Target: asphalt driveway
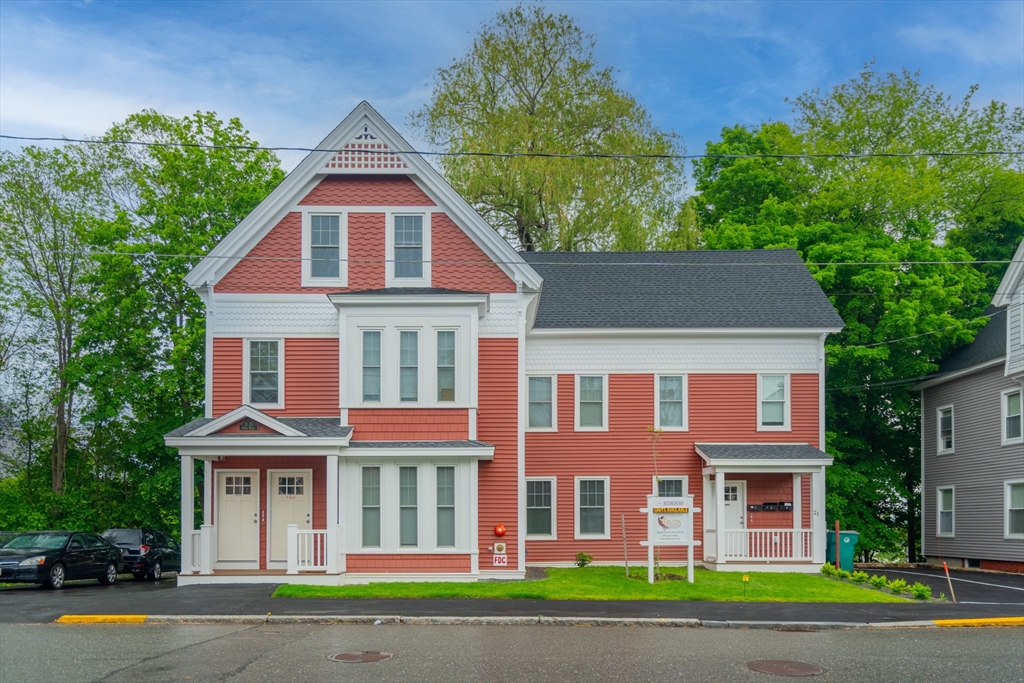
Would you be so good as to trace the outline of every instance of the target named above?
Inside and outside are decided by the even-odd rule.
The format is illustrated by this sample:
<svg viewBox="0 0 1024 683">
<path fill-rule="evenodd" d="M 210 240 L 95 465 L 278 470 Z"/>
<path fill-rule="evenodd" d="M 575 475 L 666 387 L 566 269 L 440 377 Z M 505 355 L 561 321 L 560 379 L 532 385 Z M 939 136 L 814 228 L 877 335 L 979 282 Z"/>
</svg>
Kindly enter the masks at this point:
<svg viewBox="0 0 1024 683">
<path fill-rule="evenodd" d="M 960 604 L 992 604 L 1024 606 L 1024 574 L 1010 574 L 992 573 L 951 569 L 950 574 L 956 599 Z M 933 596 L 937 597 L 943 592 L 949 600 L 951 596 L 950 586 L 942 569 L 914 567 L 895 567 L 864 569 L 871 575 L 883 574 L 890 579 L 902 578 L 909 583 L 920 582 L 931 587 Z"/>
</svg>

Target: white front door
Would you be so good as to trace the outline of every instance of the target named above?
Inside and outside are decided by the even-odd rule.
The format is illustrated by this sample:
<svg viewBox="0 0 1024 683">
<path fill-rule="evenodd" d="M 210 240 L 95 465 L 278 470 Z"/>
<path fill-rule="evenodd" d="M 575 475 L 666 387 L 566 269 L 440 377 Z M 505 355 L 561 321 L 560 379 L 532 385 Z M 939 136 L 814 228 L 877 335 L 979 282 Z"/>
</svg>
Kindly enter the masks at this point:
<svg viewBox="0 0 1024 683">
<path fill-rule="evenodd" d="M 745 529 L 746 513 L 746 481 L 740 480 L 727 480 L 724 486 L 724 522 L 723 529 Z"/>
<path fill-rule="evenodd" d="M 259 557 L 259 473 L 255 471 L 220 470 L 217 474 L 217 501 L 215 511 L 215 518 L 217 526 L 217 536 L 218 562 L 255 563 L 258 567 Z"/>
<path fill-rule="evenodd" d="M 287 525 L 296 524 L 300 530 L 312 528 L 312 497 L 313 483 L 311 470 L 273 470 L 268 472 L 269 501 L 268 548 L 268 562 L 287 562 Z"/>
</svg>

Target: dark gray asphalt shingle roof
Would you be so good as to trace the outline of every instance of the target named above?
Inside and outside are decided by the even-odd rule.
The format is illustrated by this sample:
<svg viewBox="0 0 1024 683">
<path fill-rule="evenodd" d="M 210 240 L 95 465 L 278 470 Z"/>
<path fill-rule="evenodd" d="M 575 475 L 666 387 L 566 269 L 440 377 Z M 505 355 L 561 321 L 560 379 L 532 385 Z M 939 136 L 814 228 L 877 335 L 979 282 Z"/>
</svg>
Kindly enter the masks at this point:
<svg viewBox="0 0 1024 683">
<path fill-rule="evenodd" d="M 351 426 L 341 425 L 339 417 L 304 418 L 284 417 L 276 417 L 275 419 L 283 424 L 299 431 L 311 438 L 346 438 L 352 430 Z M 213 421 L 214 418 L 198 418 L 166 434 L 167 437 L 178 437 L 183 436 Z M 244 436 L 256 438 L 279 436 L 275 434 L 261 433 L 242 433 L 232 432 L 225 434 L 214 434 L 209 436 Z"/>
<path fill-rule="evenodd" d="M 980 330 L 971 344 L 953 351 L 940 361 L 938 374 L 954 372 L 1005 356 L 1006 350 L 1006 341 L 1007 307 L 999 308 L 990 305 L 983 315 L 992 315 L 986 325 Z"/>
<path fill-rule="evenodd" d="M 482 447 L 486 448 L 493 447 L 493 445 L 485 442 L 473 440 L 449 440 L 445 441 L 351 441 L 348 445 L 352 448 L 442 448 L 448 449 L 457 448 L 475 448 Z"/>
<path fill-rule="evenodd" d="M 844 326 L 841 319 L 794 249 L 776 250 L 644 252 L 523 252 L 522 256 L 544 279 L 535 328 L 733 328 L 784 327 L 838 328 Z"/>
<path fill-rule="evenodd" d="M 695 444 L 696 447 L 710 459 L 756 459 L 779 460 L 822 459 L 831 457 L 819 449 L 807 444 Z"/>
</svg>

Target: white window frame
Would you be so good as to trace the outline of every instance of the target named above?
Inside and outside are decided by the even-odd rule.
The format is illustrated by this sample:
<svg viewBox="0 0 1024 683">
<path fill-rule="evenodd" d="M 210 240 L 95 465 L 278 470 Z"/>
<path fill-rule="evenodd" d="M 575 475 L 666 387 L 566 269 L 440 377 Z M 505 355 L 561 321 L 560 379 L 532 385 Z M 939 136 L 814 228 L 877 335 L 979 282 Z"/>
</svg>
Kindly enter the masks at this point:
<svg viewBox="0 0 1024 683">
<path fill-rule="evenodd" d="M 689 482 L 688 480 L 688 476 L 684 475 L 665 475 L 661 476 L 657 475 L 652 475 L 652 495 L 658 496 L 658 487 L 659 479 L 663 481 L 666 480 L 682 480 L 683 484 L 683 495 L 688 495 L 689 492 L 688 487 Z"/>
<path fill-rule="evenodd" d="M 366 327 L 358 327 L 358 338 L 359 345 L 358 354 L 359 361 L 358 370 L 358 403 L 363 406 L 378 407 L 384 405 L 385 391 L 386 359 L 385 332 L 384 328 Z M 376 401 L 366 401 L 363 383 L 363 358 L 364 332 L 378 332 L 380 337 L 379 379 L 380 385 L 380 399 Z"/>
<path fill-rule="evenodd" d="M 1000 430 L 1001 434 L 1001 442 L 1002 446 L 1024 444 L 1024 389 L 1004 389 L 1000 394 L 1001 410 L 1001 426 Z M 1008 399 L 1011 394 L 1018 394 L 1021 398 L 1021 424 L 1022 422 L 1021 436 L 1012 438 L 1007 438 Z"/>
<path fill-rule="evenodd" d="M 397 353 L 394 360 L 398 382 L 397 407 L 417 406 L 427 403 L 424 399 L 423 364 L 424 354 L 424 330 L 420 327 L 403 327 L 395 327 L 396 333 L 396 345 Z M 401 336 L 402 332 L 416 332 L 417 346 L 417 397 L 415 401 L 401 399 L 401 372 L 402 368 L 401 361 Z M 441 406 L 457 405 L 457 403 L 447 402 Z M 437 404 L 434 400 L 428 403 Z"/>
<path fill-rule="evenodd" d="M 433 332 L 433 344 L 432 353 L 434 360 L 434 366 L 432 394 L 435 403 L 439 406 L 457 406 L 459 402 L 459 351 L 459 329 L 454 327 L 434 327 Z M 441 366 L 438 361 L 439 335 L 443 332 L 450 332 L 453 336 L 454 365 L 450 366 Z M 441 401 L 439 384 L 440 372 L 441 367 L 451 367 L 453 371 L 453 383 L 454 399 Z"/>
<path fill-rule="evenodd" d="M 534 476 L 524 478 L 526 482 L 537 481 L 548 481 L 551 485 L 551 533 L 547 535 L 541 534 L 525 534 L 526 540 L 557 540 L 558 521 L 557 512 L 557 476 Z"/>
<path fill-rule="evenodd" d="M 675 373 L 663 373 L 655 374 L 654 379 L 654 398 L 655 428 L 664 431 L 669 431 L 684 432 L 688 431 L 688 374 L 683 372 Z M 660 381 L 662 377 L 682 377 L 682 426 L 665 426 L 660 423 L 660 405 L 661 401 L 660 392 Z"/>
<path fill-rule="evenodd" d="M 302 257 L 301 280 L 301 287 L 348 287 L 348 212 L 342 210 L 320 209 L 311 207 L 302 209 L 301 250 Z M 339 277 L 335 278 L 315 277 L 311 275 L 312 264 L 311 257 L 311 219 L 314 215 L 339 217 Z"/>
<path fill-rule="evenodd" d="M 609 431 L 609 376 L 607 373 L 579 373 L 574 376 L 574 430 L 580 432 L 605 432 Z M 580 377 L 602 377 L 603 401 L 603 415 L 601 427 L 583 426 L 580 425 Z"/>
<path fill-rule="evenodd" d="M 525 431 L 532 432 L 558 432 L 558 413 L 557 409 L 558 401 L 557 393 L 558 381 L 558 374 L 553 374 L 535 373 L 533 374 L 527 374 L 527 395 L 526 408 L 527 412 L 525 422 L 527 426 Z M 551 378 L 551 405 L 552 421 L 550 427 L 533 427 L 529 426 L 529 379 L 534 377 L 543 378 Z"/>
<path fill-rule="evenodd" d="M 243 364 L 242 383 L 243 403 L 259 409 L 285 409 L 285 339 L 272 337 L 244 337 L 243 342 Z M 278 354 L 278 401 L 274 403 L 250 403 L 250 392 L 251 386 L 250 372 L 251 362 L 250 358 L 251 350 L 251 342 L 277 342 Z"/>
<path fill-rule="evenodd" d="M 951 454 L 955 452 L 956 429 L 955 424 L 955 413 L 953 404 L 947 404 L 936 408 L 936 451 L 938 455 Z M 942 412 L 949 409 L 951 418 L 951 440 L 952 444 L 950 448 L 944 448 L 942 436 Z"/>
<path fill-rule="evenodd" d="M 386 249 L 385 282 L 385 287 L 431 287 L 431 220 L 432 212 L 413 208 L 407 211 L 401 210 L 389 210 L 386 214 L 386 222 L 385 245 Z M 395 278 L 395 241 L 394 232 L 395 216 L 421 216 L 423 220 L 422 248 L 423 252 L 423 264 L 422 278 Z"/>
<path fill-rule="evenodd" d="M 1005 480 L 1003 483 L 1004 499 L 1003 507 L 1004 513 L 1004 540 L 1019 540 L 1024 539 L 1024 533 L 1010 533 L 1010 490 L 1012 485 L 1024 485 L 1024 478 Z"/>
<path fill-rule="evenodd" d="M 790 373 L 776 372 L 757 373 L 757 387 L 756 391 L 757 399 L 757 431 L 761 432 L 776 431 L 791 431 L 791 408 L 792 404 L 791 379 Z M 784 379 L 785 398 L 784 403 L 784 421 L 783 425 L 763 425 L 762 422 L 763 383 L 762 378 L 769 376 L 782 376 Z"/>
<path fill-rule="evenodd" d="M 951 538 L 955 537 L 955 510 L 956 500 L 955 485 L 948 485 L 946 486 L 940 486 L 936 487 L 936 497 L 935 504 L 936 516 L 935 521 L 936 525 L 935 529 L 936 533 L 936 537 L 946 537 Z M 941 516 L 942 512 L 948 512 L 941 508 L 941 492 L 946 490 L 952 491 L 952 509 L 948 510 L 951 518 L 951 532 L 941 532 Z"/>
<path fill-rule="evenodd" d="M 574 476 L 574 540 L 610 540 L 611 536 L 610 529 L 610 510 L 611 506 L 610 485 L 610 476 Z M 605 530 L 604 534 L 581 534 L 580 529 L 580 492 L 579 485 L 581 481 L 590 481 L 592 480 L 600 480 L 604 481 L 605 485 L 604 489 L 605 493 Z"/>
</svg>

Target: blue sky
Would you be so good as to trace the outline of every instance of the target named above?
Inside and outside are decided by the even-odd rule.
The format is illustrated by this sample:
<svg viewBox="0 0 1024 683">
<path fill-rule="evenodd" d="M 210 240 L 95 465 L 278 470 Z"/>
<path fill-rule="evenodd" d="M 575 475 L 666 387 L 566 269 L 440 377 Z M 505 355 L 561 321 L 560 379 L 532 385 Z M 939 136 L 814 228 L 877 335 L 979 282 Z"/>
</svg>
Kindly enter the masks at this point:
<svg viewBox="0 0 1024 683">
<path fill-rule="evenodd" d="M 176 115 L 212 109 L 223 117 L 239 117 L 261 143 L 278 146 L 313 146 L 360 100 L 367 99 L 414 143 L 421 142 L 407 123 L 407 115 L 428 100 L 433 70 L 464 54 L 480 24 L 513 3 L 497 1 L 433 2 L 37 2 L 0 0 L 0 132 L 13 135 L 99 135 L 113 122 L 145 107 Z M 697 152 L 725 126 L 791 118 L 787 100 L 815 87 L 825 90 L 854 76 L 866 61 L 875 60 L 878 70 L 920 69 L 923 79 L 958 99 L 971 84 L 979 84 L 978 103 L 994 99 L 1024 107 L 1024 2 L 920 2 L 546 2 L 547 8 L 573 16 L 585 31 L 595 36 L 598 62 L 616 68 L 619 84 L 648 108 L 657 126 L 681 134 L 689 151 Z M 302 157 L 294 153 L 280 155 L 288 169 Z"/>
</svg>

